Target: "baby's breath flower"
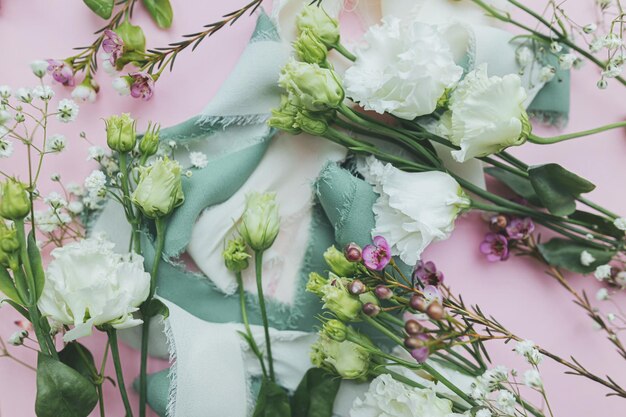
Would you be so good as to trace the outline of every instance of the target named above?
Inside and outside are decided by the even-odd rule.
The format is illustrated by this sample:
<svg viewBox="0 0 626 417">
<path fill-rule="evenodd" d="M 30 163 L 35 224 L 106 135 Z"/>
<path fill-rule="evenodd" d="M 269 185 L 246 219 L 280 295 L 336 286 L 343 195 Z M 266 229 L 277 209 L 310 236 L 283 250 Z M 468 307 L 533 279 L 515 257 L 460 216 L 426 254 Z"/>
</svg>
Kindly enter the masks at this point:
<svg viewBox="0 0 626 417">
<path fill-rule="evenodd" d="M 539 373 L 536 369 L 529 369 L 524 374 L 524 381 L 525 385 L 531 388 L 537 389 L 539 390 L 543 388 L 543 383 L 541 377 Z"/>
<path fill-rule="evenodd" d="M 68 203 L 67 202 L 59 193 L 55 192 L 51 192 L 44 200 L 44 202 L 54 208 L 66 207 Z"/>
<path fill-rule="evenodd" d="M 59 102 L 58 108 L 58 112 L 57 116 L 58 120 L 64 123 L 68 123 L 74 121 L 78 114 L 79 110 L 79 106 L 72 100 L 68 99 L 64 99 Z"/>
<path fill-rule="evenodd" d="M 208 160 L 207 155 L 201 152 L 190 152 L 189 156 L 192 166 L 199 169 L 205 168 L 208 164 Z"/>
<path fill-rule="evenodd" d="M 66 139 L 63 135 L 59 134 L 55 134 L 48 138 L 46 145 L 45 152 L 56 153 L 62 152 L 66 146 Z"/>
<path fill-rule="evenodd" d="M 105 155 L 105 151 L 102 147 L 98 146 L 90 146 L 88 150 L 88 155 L 87 160 L 94 160 L 100 162 Z"/>
<path fill-rule="evenodd" d="M 623 217 L 615 219 L 613 223 L 615 227 L 619 229 L 619 230 L 626 231 L 626 217 Z"/>
<path fill-rule="evenodd" d="M 563 48 L 561 44 L 555 41 L 550 44 L 550 48 L 552 52 L 556 54 L 557 53 L 561 52 Z"/>
<path fill-rule="evenodd" d="M 498 393 L 497 404 L 499 409 L 503 412 L 508 415 L 513 415 L 515 411 L 516 400 L 514 395 L 510 392 L 506 390 L 499 390 Z"/>
<path fill-rule="evenodd" d="M 492 412 L 488 409 L 484 408 L 479 410 L 478 410 L 475 415 L 475 417 L 492 417 Z"/>
<path fill-rule="evenodd" d="M 596 299 L 599 301 L 604 301 L 609 299 L 609 294 L 607 289 L 606 288 L 602 288 L 598 290 L 596 294 Z"/>
<path fill-rule="evenodd" d="M 82 202 L 78 201 L 73 201 L 68 204 L 67 208 L 70 212 L 74 214 L 78 214 L 82 213 L 84 209 L 84 205 Z"/>
<path fill-rule="evenodd" d="M 592 23 L 585 25 L 583 28 L 583 32 L 587 34 L 589 34 L 594 33 L 597 29 L 597 25 L 593 23 Z"/>
<path fill-rule="evenodd" d="M 29 103 L 32 102 L 33 98 L 33 94 L 31 90 L 27 88 L 20 88 L 16 91 L 15 95 L 18 100 L 25 103 Z"/>
<path fill-rule="evenodd" d="M 560 69 L 564 70 L 568 70 L 572 68 L 577 60 L 578 59 L 575 54 L 568 53 L 567 54 L 563 54 L 559 56 L 559 65 Z"/>
<path fill-rule="evenodd" d="M 2 125 L 6 123 L 7 121 L 11 120 L 12 116 L 10 112 L 4 109 L 0 109 L 0 125 Z"/>
<path fill-rule="evenodd" d="M 606 265 L 602 265 L 598 266 L 594 272 L 594 275 L 598 281 L 602 281 L 610 277 L 611 275 L 611 266 L 608 264 L 604 264 Z"/>
<path fill-rule="evenodd" d="M 105 188 L 106 184 L 106 177 L 103 172 L 98 170 L 94 170 L 85 180 L 84 185 L 87 191 L 90 195 L 94 195 L 96 196 L 102 193 Z"/>
<path fill-rule="evenodd" d="M 0 85 L 0 98 L 7 99 L 11 96 L 11 87 L 7 85 Z"/>
<path fill-rule="evenodd" d="M 517 343 L 514 349 L 520 355 L 526 358 L 529 363 L 533 365 L 538 365 L 542 361 L 543 357 L 532 340 L 525 340 Z"/>
<path fill-rule="evenodd" d="M 592 263 L 596 261 L 596 259 L 592 254 L 585 250 L 583 250 L 580 255 L 580 263 L 584 266 L 588 266 L 592 264 Z"/>
<path fill-rule="evenodd" d="M 540 81 L 546 83 L 550 81 L 554 78 L 556 73 L 556 69 L 553 67 L 549 65 L 545 66 L 540 69 L 539 77 Z"/>
<path fill-rule="evenodd" d="M 38 98 L 43 101 L 47 101 L 51 100 L 54 96 L 54 92 L 50 86 L 46 85 L 39 85 L 41 86 L 36 86 L 32 91 L 33 96 Z"/>
<path fill-rule="evenodd" d="M 35 60 L 30 63 L 30 67 L 33 73 L 36 77 L 41 78 L 47 73 L 47 69 L 49 65 L 47 61 L 41 60 Z"/>
<path fill-rule="evenodd" d="M 7 340 L 7 342 L 11 345 L 15 346 L 19 346 L 23 345 L 24 340 L 28 337 L 28 331 L 24 330 L 20 330 L 12 334 Z"/>
<path fill-rule="evenodd" d="M 10 157 L 13 153 L 14 148 L 13 147 L 13 142 L 5 138 L 0 138 L 0 158 L 6 158 Z"/>
</svg>

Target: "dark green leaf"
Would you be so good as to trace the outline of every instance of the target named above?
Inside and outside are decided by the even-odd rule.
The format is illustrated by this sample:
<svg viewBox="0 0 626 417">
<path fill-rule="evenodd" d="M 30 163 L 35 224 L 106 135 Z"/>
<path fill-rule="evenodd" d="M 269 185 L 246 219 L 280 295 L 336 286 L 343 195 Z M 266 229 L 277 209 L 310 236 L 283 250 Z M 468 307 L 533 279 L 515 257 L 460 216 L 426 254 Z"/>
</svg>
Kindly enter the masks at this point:
<svg viewBox="0 0 626 417">
<path fill-rule="evenodd" d="M 39 250 L 36 244 L 32 231 L 29 233 L 27 245 L 29 261 L 31 266 L 35 281 L 35 291 L 36 297 L 35 301 L 38 301 L 43 291 L 45 282 L 45 274 L 42 261 L 41 255 Z"/>
<path fill-rule="evenodd" d="M 19 294 L 24 301 L 29 301 L 29 291 L 26 278 L 21 266 L 15 270 L 13 272 L 14 283 Z"/>
<path fill-rule="evenodd" d="M 621 239 L 624 235 L 624 231 L 619 230 L 610 219 L 591 213 L 583 211 L 577 210 L 572 214 L 567 217 L 574 220 L 585 222 L 587 224 L 594 226 L 593 230 L 606 235 L 615 237 Z"/>
<path fill-rule="evenodd" d="M 104 19 L 108 19 L 111 17 L 114 6 L 115 0 L 83 0 L 86 5 L 97 15 Z"/>
<path fill-rule="evenodd" d="M 548 263 L 555 266 L 564 268 L 573 272 L 582 273 L 589 273 L 594 271 L 596 267 L 608 263 L 615 254 L 615 251 L 606 251 L 596 248 L 587 246 L 582 243 L 564 239 L 554 238 L 547 242 L 539 245 L 539 250 Z M 582 265 L 580 259 L 582 251 L 588 251 L 596 260 L 588 266 Z"/>
<path fill-rule="evenodd" d="M 2 303 L 6 303 L 10 305 L 17 311 L 25 318 L 30 321 L 30 316 L 28 312 L 24 307 L 10 299 L 3 299 L 5 300 L 0 300 L 0 306 Z"/>
<path fill-rule="evenodd" d="M 168 28 L 171 26 L 173 18 L 173 11 L 169 0 L 143 0 L 144 5 L 160 28 Z"/>
<path fill-rule="evenodd" d="M 169 310 L 167 306 L 162 302 L 158 299 L 151 299 L 142 309 L 143 314 L 148 317 L 152 317 L 160 315 L 165 319 L 169 317 Z"/>
<path fill-rule="evenodd" d="M 10 299 L 20 304 L 24 304 L 24 302 L 19 295 L 12 279 L 8 272 L 4 267 L 0 267 L 0 292 Z"/>
<path fill-rule="evenodd" d="M 500 168 L 493 167 L 485 168 L 485 172 L 489 175 L 499 180 L 519 196 L 525 199 L 533 205 L 541 207 L 542 205 L 529 180 L 518 176 Z"/>
<path fill-rule="evenodd" d="M 71 342 L 59 353 L 59 360 L 70 367 L 75 370 L 88 379 L 93 381 L 93 377 L 98 373 L 93 356 L 89 350 L 84 346 L 77 342 Z"/>
<path fill-rule="evenodd" d="M 574 213 L 576 209 L 576 204 L 575 200 L 580 194 L 592 191 L 595 187 L 595 185 L 581 177 L 565 169 L 557 164 L 552 163 L 533 167 L 528 172 L 531 183 L 536 193 L 543 204 L 553 215 L 564 216 Z"/>
<path fill-rule="evenodd" d="M 37 375 L 37 394 L 35 408 L 37 417 L 87 417 L 97 404 L 98 398 L 95 386 L 87 379 L 74 369 L 51 357 L 40 353 L 38 358 Z"/>
<path fill-rule="evenodd" d="M 124 53 L 116 62 L 116 69 L 121 71 L 124 67 L 126 65 L 130 63 L 135 63 L 138 68 L 142 66 L 145 58 L 145 54 L 138 52 L 130 51 Z"/>
<path fill-rule="evenodd" d="M 264 377 L 258 396 L 257 403 L 252 417 L 291 417 L 291 410 L 288 395 L 284 389 L 275 383 Z"/>
<path fill-rule="evenodd" d="M 292 402 L 292 413 L 293 417 L 332 417 L 334 402 L 342 380 L 320 368 L 311 368 L 306 373 L 294 394 Z"/>
<path fill-rule="evenodd" d="M 124 43 L 124 56 L 128 52 L 134 51 L 139 52 L 145 52 L 146 46 L 146 41 L 144 32 L 140 26 L 133 25 L 128 21 L 126 21 L 123 23 L 114 30 L 122 39 Z"/>
</svg>

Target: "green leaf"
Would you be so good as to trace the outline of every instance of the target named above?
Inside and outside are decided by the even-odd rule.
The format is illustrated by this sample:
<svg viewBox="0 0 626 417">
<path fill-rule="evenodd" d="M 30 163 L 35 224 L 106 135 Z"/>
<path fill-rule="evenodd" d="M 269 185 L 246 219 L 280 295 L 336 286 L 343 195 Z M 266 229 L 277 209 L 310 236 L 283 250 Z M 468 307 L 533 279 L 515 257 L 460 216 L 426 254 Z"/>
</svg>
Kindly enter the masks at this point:
<svg viewBox="0 0 626 417">
<path fill-rule="evenodd" d="M 130 51 L 124 53 L 120 56 L 116 62 L 116 70 L 121 71 L 124 67 L 124 66 L 130 63 L 134 63 L 137 67 L 141 67 L 145 61 L 145 55 L 141 52 Z"/>
<path fill-rule="evenodd" d="M 531 183 L 528 179 L 520 177 L 503 169 L 494 167 L 485 168 L 485 172 L 489 175 L 499 180 L 519 196 L 525 199 L 533 205 L 541 207 L 542 204 Z"/>
<path fill-rule="evenodd" d="M 146 41 L 144 32 L 140 26 L 132 25 L 129 21 L 125 21 L 119 26 L 114 30 L 122 39 L 124 43 L 124 53 L 122 56 L 129 52 L 139 52 L 143 53 L 146 49 Z"/>
<path fill-rule="evenodd" d="M 567 217 L 574 220 L 575 220 L 584 222 L 592 226 L 593 230 L 606 235 L 615 237 L 620 239 L 624 237 L 624 232 L 619 229 L 614 225 L 613 221 L 602 216 L 595 214 L 583 211 L 577 210 L 572 214 Z"/>
<path fill-rule="evenodd" d="M 111 17 L 114 6 L 115 0 L 83 0 L 86 5 L 97 15 L 104 19 L 108 19 Z"/>
<path fill-rule="evenodd" d="M 169 317 L 169 310 L 167 306 L 163 302 L 158 299 L 151 299 L 142 309 L 143 314 L 148 317 L 152 317 L 160 315 L 165 319 Z"/>
<path fill-rule="evenodd" d="M 17 311 L 26 319 L 30 321 L 30 316 L 28 312 L 24 307 L 12 300 L 8 299 L 2 299 L 4 300 L 0 300 L 0 307 L 2 303 L 6 303 L 10 305 Z"/>
<path fill-rule="evenodd" d="M 31 231 L 28 237 L 27 248 L 29 260 L 31 266 L 35 281 L 35 294 L 36 296 L 35 301 L 38 301 L 43 291 L 45 283 L 45 274 L 42 261 L 41 255 L 34 238 L 33 232 Z"/>
<path fill-rule="evenodd" d="M 37 417 L 87 417 L 97 404 L 98 398 L 95 386 L 86 378 L 78 372 L 67 365 L 48 356 L 40 353 L 38 358 L 37 375 L 37 392 L 35 408 Z"/>
<path fill-rule="evenodd" d="M 24 302 L 19 295 L 12 279 L 8 272 L 4 267 L 0 267 L 0 292 L 10 299 L 19 304 L 24 304 Z"/>
<path fill-rule="evenodd" d="M 275 383 L 264 377 L 258 396 L 256 406 L 254 410 L 253 417 L 291 417 L 291 410 L 288 395 L 284 389 Z"/>
<path fill-rule="evenodd" d="M 143 0 L 144 5 L 155 21 L 160 28 L 168 28 L 171 26 L 173 18 L 173 11 L 169 0 Z"/>
<path fill-rule="evenodd" d="M 608 263 L 615 254 L 615 251 L 607 251 L 592 247 L 586 246 L 585 244 L 569 240 L 557 238 L 554 238 L 546 243 L 538 245 L 539 251 L 549 264 L 579 273 L 589 273 L 594 271 L 596 267 Z M 596 260 L 588 266 L 581 265 L 580 256 L 583 251 L 589 252 Z"/>
<path fill-rule="evenodd" d="M 557 164 L 551 163 L 530 168 L 528 172 L 532 186 L 542 203 L 552 214 L 560 216 L 570 215 L 576 211 L 576 199 L 580 194 L 592 191 L 595 187 L 595 185 L 583 178 L 569 171 Z"/>
<path fill-rule="evenodd" d="M 307 371 L 294 394 L 292 402 L 292 413 L 293 417 L 332 417 L 335 398 L 339 389 L 341 381 L 340 379 L 320 368 L 312 368 Z"/>
<path fill-rule="evenodd" d="M 93 356 L 87 348 L 78 342 L 73 342 L 66 345 L 66 346 L 59 354 L 59 360 L 85 377 L 93 382 L 93 377 L 98 373 Z"/>
</svg>

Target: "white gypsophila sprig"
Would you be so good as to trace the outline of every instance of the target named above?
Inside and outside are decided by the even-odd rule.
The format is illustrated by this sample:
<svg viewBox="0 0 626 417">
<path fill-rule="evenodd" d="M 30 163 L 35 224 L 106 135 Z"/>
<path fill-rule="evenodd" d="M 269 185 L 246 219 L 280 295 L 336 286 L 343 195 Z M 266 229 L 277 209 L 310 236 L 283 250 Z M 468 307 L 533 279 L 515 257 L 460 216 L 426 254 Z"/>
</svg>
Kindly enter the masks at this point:
<svg viewBox="0 0 626 417">
<path fill-rule="evenodd" d="M 105 174 L 99 170 L 95 170 L 85 179 L 84 186 L 90 196 L 97 196 L 101 197 L 105 190 L 107 180 Z"/>
<path fill-rule="evenodd" d="M 595 296 L 598 301 L 604 301 L 608 300 L 610 296 L 608 291 L 606 288 L 602 288 L 598 290 Z"/>
<path fill-rule="evenodd" d="M 67 123 L 71 122 L 75 120 L 79 112 L 79 107 L 77 103 L 70 99 L 64 99 L 59 102 L 57 112 L 57 119 L 63 123 Z"/>
<path fill-rule="evenodd" d="M 17 100 L 24 103 L 28 103 L 32 102 L 33 98 L 33 94 L 31 90 L 27 88 L 23 87 L 22 88 L 18 88 L 15 93 L 15 96 Z"/>
<path fill-rule="evenodd" d="M 592 254 L 585 250 L 581 251 L 580 260 L 581 265 L 586 266 L 591 265 L 594 261 L 595 263 L 596 259 Z"/>
<path fill-rule="evenodd" d="M 622 217 L 615 219 L 613 222 L 614 226 L 620 230 L 625 231 L 626 231 L 626 217 Z"/>
<path fill-rule="evenodd" d="M 514 349 L 516 353 L 522 356 L 532 365 L 538 365 L 543 359 L 543 355 L 539 351 L 536 346 L 534 342 L 530 340 L 524 340 L 517 343 Z"/>
<path fill-rule="evenodd" d="M 194 168 L 201 169 L 205 168 L 208 164 L 208 159 L 207 155 L 201 152 L 190 152 L 189 157 L 191 163 Z"/>
<path fill-rule="evenodd" d="M 3 137 L 4 138 L 0 138 L 0 158 L 6 158 L 10 157 L 13 153 L 14 149 L 13 142 L 8 139 Z"/>
<path fill-rule="evenodd" d="M 35 87 L 34 87 L 32 91 L 33 96 L 43 101 L 49 101 L 53 98 L 55 94 L 53 90 L 50 86 L 46 85 L 40 85 Z"/>
<path fill-rule="evenodd" d="M 612 269 L 611 265 L 607 264 L 603 265 L 601 265 L 596 268 L 594 272 L 594 274 L 595 278 L 599 281 L 603 281 L 611 277 Z"/>
<path fill-rule="evenodd" d="M 51 136 L 47 139 L 46 144 L 45 151 L 51 153 L 60 153 L 65 149 L 66 145 L 66 137 L 60 134 L 56 134 Z"/>
<path fill-rule="evenodd" d="M 507 390 L 498 390 L 498 396 L 496 402 L 497 406 L 500 411 L 506 415 L 513 415 L 515 412 L 516 400 L 514 394 Z"/>
<path fill-rule="evenodd" d="M 524 372 L 524 384 L 529 387 L 535 389 L 539 390 L 543 389 L 543 383 L 542 379 L 538 370 L 534 369 L 530 369 Z"/>
</svg>

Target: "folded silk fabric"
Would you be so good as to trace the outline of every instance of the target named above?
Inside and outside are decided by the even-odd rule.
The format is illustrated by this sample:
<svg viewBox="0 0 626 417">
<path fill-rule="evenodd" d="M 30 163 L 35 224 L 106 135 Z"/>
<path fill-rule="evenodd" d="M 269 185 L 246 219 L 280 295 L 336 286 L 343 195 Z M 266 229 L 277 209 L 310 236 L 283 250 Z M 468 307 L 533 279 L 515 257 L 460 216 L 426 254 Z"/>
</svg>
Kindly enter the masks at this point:
<svg viewBox="0 0 626 417">
<path fill-rule="evenodd" d="M 277 27 L 269 17 L 261 13 L 250 42 L 228 80 L 201 114 L 161 132 L 162 141 L 177 141 L 180 149 L 201 150 L 210 156 L 209 164 L 184 180 L 185 203 L 169 220 L 164 256 L 159 272 L 157 292 L 173 311 L 167 323 L 169 353 L 177 359 L 171 371 L 151 376 L 149 387 L 149 403 L 163 417 L 203 417 L 211 414 L 226 417 L 245 417 L 253 402 L 258 369 L 235 331 L 240 328 L 241 316 L 234 277 L 222 264 L 221 251 L 243 209 L 244 195 L 250 191 L 277 191 L 283 221 L 276 245 L 268 252 L 263 266 L 272 336 L 280 350 L 278 382 L 292 391 L 308 366 L 308 347 L 312 341 L 321 306 L 318 298 L 304 292 L 308 272 L 327 270 L 321 254 L 333 243 L 341 246 L 352 241 L 364 245 L 370 242 L 375 219 L 371 208 L 377 197 L 370 185 L 337 164 L 345 157 L 345 151 L 321 139 L 307 136 L 278 135 L 265 124 L 271 109 L 279 103 L 280 90 L 276 86 L 279 70 L 289 57 L 289 44 L 281 40 Z M 501 63 L 514 61 L 514 46 L 508 44 L 508 36 L 487 48 L 478 34 L 474 38 L 474 47 L 466 50 L 468 66 L 487 62 L 500 71 L 509 71 Z M 364 388 L 356 384 L 343 384 L 334 409 L 338 416 L 345 416 L 353 398 Z M 246 305 L 253 325 L 260 325 L 255 289 L 248 274 Z M 545 99 L 545 111 L 562 112 L 561 104 L 565 83 L 549 92 L 555 106 Z M 107 207 L 92 229 L 101 230 L 116 222 L 116 209 Z M 175 260 L 186 250 L 201 271 L 191 272 Z M 147 269 L 154 261 L 154 250 L 149 236 L 144 236 L 143 246 Z M 153 332 L 155 342 L 150 352 L 163 355 L 168 348 L 159 344 L 159 335 Z M 478 52 L 495 47 L 502 50 L 484 57 Z M 124 232 L 113 235 L 125 246 Z M 297 11 L 292 0 L 284 6 Z"/>
</svg>

